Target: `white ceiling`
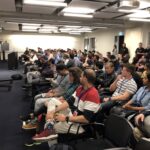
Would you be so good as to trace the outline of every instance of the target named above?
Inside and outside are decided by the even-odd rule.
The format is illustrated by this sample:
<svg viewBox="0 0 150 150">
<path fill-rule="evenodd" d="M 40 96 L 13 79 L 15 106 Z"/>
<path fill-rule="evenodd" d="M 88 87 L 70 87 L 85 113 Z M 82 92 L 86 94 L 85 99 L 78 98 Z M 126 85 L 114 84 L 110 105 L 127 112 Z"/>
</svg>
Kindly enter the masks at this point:
<svg viewBox="0 0 150 150">
<path fill-rule="evenodd" d="M 16 11 L 15 6 L 15 1 L 13 0 L 0 0 L 0 10 L 3 11 L 14 11 L 12 12 Z"/>
<path fill-rule="evenodd" d="M 94 15 L 93 13 L 94 18 L 87 18 L 67 17 L 63 16 L 63 15 L 65 8 L 59 7 L 53 6 L 48 7 L 46 6 L 30 5 L 26 5 L 22 4 L 22 0 L 0 0 L 0 27 L 2 27 L 4 32 L 5 31 L 19 31 L 18 23 L 33 23 L 46 24 L 55 25 L 59 28 L 58 29 L 66 25 L 71 25 L 87 27 L 88 26 L 93 28 L 91 29 L 96 29 L 96 27 L 100 27 L 103 26 L 111 28 L 121 27 L 123 28 L 125 24 L 125 22 L 128 22 L 130 14 L 129 13 L 119 12 L 118 9 L 118 0 L 59 0 L 62 1 L 68 2 L 68 6 L 66 8 L 79 7 L 89 8 L 94 10 Z M 140 0 L 140 7 L 137 9 L 142 9 L 149 8 L 150 6 L 150 0 Z M 143 4 L 147 2 L 146 6 Z M 110 26 L 109 24 L 114 24 Z"/>
<path fill-rule="evenodd" d="M 49 14 L 49 15 L 53 13 L 57 8 L 58 7 L 52 7 L 38 6 L 24 5 L 23 4 L 23 8 L 22 12 L 29 13 L 43 14 Z"/>
</svg>

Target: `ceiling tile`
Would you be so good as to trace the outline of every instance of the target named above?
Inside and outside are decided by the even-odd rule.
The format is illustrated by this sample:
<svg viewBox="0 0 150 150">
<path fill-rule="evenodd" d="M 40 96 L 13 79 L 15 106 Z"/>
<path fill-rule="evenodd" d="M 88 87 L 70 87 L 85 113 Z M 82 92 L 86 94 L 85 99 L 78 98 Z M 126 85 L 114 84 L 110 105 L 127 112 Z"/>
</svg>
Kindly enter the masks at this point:
<svg viewBox="0 0 150 150">
<path fill-rule="evenodd" d="M 15 4 L 15 0 L 0 0 L 0 11 L 16 11 Z"/>
<path fill-rule="evenodd" d="M 18 25 L 18 24 L 5 23 L 4 22 L 3 27 L 5 30 L 13 30 L 18 31 L 19 30 Z"/>
<path fill-rule="evenodd" d="M 43 6 L 45 7 L 41 6 L 35 6 L 27 5 L 23 5 L 23 12 L 33 13 L 44 14 L 49 14 L 53 13 L 56 9 L 56 7 L 47 7 Z"/>
<path fill-rule="evenodd" d="M 111 18 L 116 17 L 122 15 L 122 13 L 112 13 L 102 12 L 98 12 L 94 14 L 94 17 L 97 18 Z"/>
</svg>

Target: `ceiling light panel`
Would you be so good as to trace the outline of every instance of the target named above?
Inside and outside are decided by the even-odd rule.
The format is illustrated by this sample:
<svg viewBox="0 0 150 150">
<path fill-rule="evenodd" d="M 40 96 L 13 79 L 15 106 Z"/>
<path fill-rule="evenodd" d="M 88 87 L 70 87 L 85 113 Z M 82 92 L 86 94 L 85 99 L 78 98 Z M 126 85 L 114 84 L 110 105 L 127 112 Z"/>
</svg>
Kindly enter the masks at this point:
<svg viewBox="0 0 150 150">
<path fill-rule="evenodd" d="M 81 35 L 81 33 L 77 32 L 69 32 L 69 34 L 74 35 Z"/>
<path fill-rule="evenodd" d="M 70 7 L 63 9 L 63 12 L 68 13 L 79 13 L 83 14 L 94 13 L 95 9 L 88 8 L 80 7 Z"/>
<path fill-rule="evenodd" d="M 23 23 L 22 22 L 23 26 L 35 26 L 40 27 L 41 25 L 42 24 L 37 24 L 27 23 Z"/>
<path fill-rule="evenodd" d="M 140 4 L 139 9 L 142 9 L 150 7 L 150 1 L 148 0 L 147 1 L 145 0 L 141 1 L 143 0 L 140 0 Z"/>
<path fill-rule="evenodd" d="M 47 6 L 53 6 L 66 7 L 67 5 L 67 3 L 65 3 L 58 1 L 42 0 L 24 0 L 23 3 L 27 5 L 34 5 Z"/>
<path fill-rule="evenodd" d="M 77 7 L 78 8 L 82 8 L 84 9 L 78 12 L 79 13 L 83 12 L 86 13 L 92 13 L 98 9 L 99 9 L 107 5 L 108 3 L 101 2 L 103 3 L 99 2 L 87 1 L 71 1 L 68 6 L 68 7 L 65 8 L 61 11 L 64 12 L 66 8 L 67 11 L 68 9 L 70 13 L 71 12 L 70 8 L 74 9 L 72 8 L 76 8 L 76 9 L 75 11 L 75 9 L 73 10 L 72 11 L 73 11 L 77 13 Z"/>
<path fill-rule="evenodd" d="M 150 19 L 146 19 L 136 18 L 131 18 L 128 20 L 133 21 L 146 22 L 150 22 Z"/>
<path fill-rule="evenodd" d="M 65 28 L 81 28 L 81 26 L 67 26 L 69 25 L 65 26 Z"/>
<path fill-rule="evenodd" d="M 128 17 L 133 18 L 146 18 L 150 17 L 150 12 L 146 10 L 143 10 L 139 11 L 139 12 L 128 15 Z"/>
<path fill-rule="evenodd" d="M 44 25 L 40 28 L 49 29 L 57 29 L 59 27 L 53 26 Z"/>
<path fill-rule="evenodd" d="M 96 1 L 100 1 L 103 2 L 101 1 L 106 2 L 110 2 L 108 3 L 113 2 L 117 0 L 98 0 Z"/>
<path fill-rule="evenodd" d="M 93 18 L 93 15 L 80 14 L 67 13 L 64 13 L 64 16 L 75 17 L 88 18 Z"/>
<path fill-rule="evenodd" d="M 36 29 L 35 30 L 39 27 L 35 26 L 22 26 L 22 29 L 32 29 L 30 30 L 34 29 L 32 30 Z"/>
<path fill-rule="evenodd" d="M 37 32 L 37 30 L 35 29 L 22 29 L 22 31 L 29 32 Z"/>
</svg>

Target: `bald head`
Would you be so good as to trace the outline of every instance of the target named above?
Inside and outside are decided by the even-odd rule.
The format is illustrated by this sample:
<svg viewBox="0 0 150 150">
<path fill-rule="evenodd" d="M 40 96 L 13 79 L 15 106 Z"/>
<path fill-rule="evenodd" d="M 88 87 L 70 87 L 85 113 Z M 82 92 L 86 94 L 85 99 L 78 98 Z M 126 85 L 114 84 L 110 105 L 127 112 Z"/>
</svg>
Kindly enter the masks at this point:
<svg viewBox="0 0 150 150">
<path fill-rule="evenodd" d="M 94 70 L 90 69 L 85 69 L 83 72 L 83 76 L 86 77 L 87 81 L 92 84 L 94 84 L 95 83 L 96 75 Z"/>
</svg>

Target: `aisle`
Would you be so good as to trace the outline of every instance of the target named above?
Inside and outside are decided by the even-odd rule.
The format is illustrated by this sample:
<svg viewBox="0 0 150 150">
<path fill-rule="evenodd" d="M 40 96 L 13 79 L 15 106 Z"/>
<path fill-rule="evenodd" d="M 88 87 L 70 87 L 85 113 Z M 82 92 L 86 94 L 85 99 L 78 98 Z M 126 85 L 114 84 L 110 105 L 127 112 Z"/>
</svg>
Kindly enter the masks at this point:
<svg viewBox="0 0 150 150">
<path fill-rule="evenodd" d="M 0 91 L 0 150 L 24 150 L 28 149 L 37 150 L 43 149 L 46 150 L 48 149 L 47 144 L 41 145 L 38 147 L 26 148 L 24 145 L 25 141 L 27 141 L 30 136 L 30 134 L 22 130 L 21 127 L 22 124 L 19 118 L 20 114 L 26 114 L 30 109 L 30 98 L 28 97 L 26 97 L 25 93 L 22 89 L 21 86 L 23 83 L 22 79 L 18 81 L 14 81 L 12 86 L 12 90 L 9 92 L 8 93 L 7 89 L 1 88 Z M 17 73 L 21 73 L 21 71 L 13 71 L 7 70 L 7 64 L 5 63 L 0 63 L 0 79 L 10 77 L 12 74 Z"/>
</svg>

